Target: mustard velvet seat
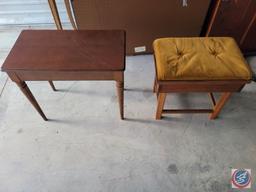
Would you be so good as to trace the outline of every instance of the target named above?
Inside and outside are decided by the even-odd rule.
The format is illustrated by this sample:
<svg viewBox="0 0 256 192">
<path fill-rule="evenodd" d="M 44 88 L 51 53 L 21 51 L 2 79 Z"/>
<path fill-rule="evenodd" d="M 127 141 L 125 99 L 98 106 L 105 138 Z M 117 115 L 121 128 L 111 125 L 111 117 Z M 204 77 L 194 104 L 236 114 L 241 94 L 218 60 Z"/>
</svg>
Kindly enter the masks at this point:
<svg viewBox="0 0 256 192">
<path fill-rule="evenodd" d="M 153 44 L 155 59 L 156 75 L 153 89 L 157 96 L 157 100 L 156 119 L 161 119 L 162 114 L 173 113 L 210 113 L 210 119 L 215 119 L 219 114 L 221 110 L 234 92 L 240 92 L 246 84 L 251 82 L 252 76 L 252 72 L 249 66 L 245 60 L 241 52 L 234 39 L 227 37 L 197 37 L 195 38 L 163 38 L 155 40 Z M 173 93 L 175 92 L 184 93 L 193 92 L 208 93 L 210 99 L 212 104 L 212 108 L 206 108 L 168 109 L 164 108 L 165 100 L 168 93 Z M 214 96 L 215 92 L 222 93 L 217 102 Z"/>
<path fill-rule="evenodd" d="M 153 46 L 156 63 L 157 79 L 160 80 L 250 80 L 252 77 L 252 73 L 249 67 L 235 41 L 233 38 L 225 37 L 204 37 L 200 38 L 162 38 L 154 41 Z"/>
</svg>

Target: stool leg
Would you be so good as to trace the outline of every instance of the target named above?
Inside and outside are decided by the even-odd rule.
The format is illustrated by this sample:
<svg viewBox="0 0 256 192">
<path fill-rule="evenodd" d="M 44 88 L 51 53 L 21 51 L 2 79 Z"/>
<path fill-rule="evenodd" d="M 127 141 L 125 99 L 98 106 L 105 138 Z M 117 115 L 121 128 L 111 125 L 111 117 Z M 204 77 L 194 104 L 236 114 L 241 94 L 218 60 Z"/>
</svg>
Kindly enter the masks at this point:
<svg viewBox="0 0 256 192">
<path fill-rule="evenodd" d="M 156 76 L 154 80 L 153 91 L 155 94 L 157 86 L 156 80 Z"/>
<path fill-rule="evenodd" d="M 162 113 L 163 110 L 166 97 L 166 93 L 158 93 L 157 104 L 156 118 L 157 120 L 161 119 Z"/>
<path fill-rule="evenodd" d="M 216 103 L 215 98 L 213 94 L 214 93 L 208 93 L 209 96 L 211 100 L 212 106 L 215 107 Z"/>
<path fill-rule="evenodd" d="M 122 81 L 117 81 L 116 84 L 118 98 L 119 106 L 120 113 L 120 117 L 123 121 L 124 117 L 124 82 Z"/>
<path fill-rule="evenodd" d="M 230 92 L 225 92 L 227 93 L 223 93 L 220 99 L 216 104 L 211 115 L 210 114 L 210 119 L 215 119 L 217 117 L 221 110 L 224 106 L 226 102 L 227 102 L 230 97 L 232 93 Z"/>
</svg>

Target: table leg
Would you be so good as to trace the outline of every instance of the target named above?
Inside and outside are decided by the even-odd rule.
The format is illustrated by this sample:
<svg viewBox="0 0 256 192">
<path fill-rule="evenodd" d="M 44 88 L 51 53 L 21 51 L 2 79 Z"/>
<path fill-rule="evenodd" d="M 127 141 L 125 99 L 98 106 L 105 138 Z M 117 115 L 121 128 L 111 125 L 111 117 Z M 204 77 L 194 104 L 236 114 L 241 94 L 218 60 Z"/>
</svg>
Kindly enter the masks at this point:
<svg viewBox="0 0 256 192">
<path fill-rule="evenodd" d="M 124 82 L 122 81 L 117 81 L 116 83 L 117 91 L 119 106 L 120 112 L 120 116 L 123 121 L 124 117 Z"/>
<path fill-rule="evenodd" d="M 226 102 L 227 102 L 230 97 L 232 93 L 230 92 L 225 92 L 227 93 L 223 93 L 221 97 L 217 103 L 216 104 L 213 110 L 213 112 L 210 116 L 210 119 L 215 119 L 217 117 L 221 110 L 224 106 Z"/>
<path fill-rule="evenodd" d="M 35 108 L 44 120 L 46 121 L 48 120 L 40 107 L 35 98 L 31 92 L 27 85 L 24 81 L 20 82 L 16 82 L 17 84 L 20 88 L 23 93 L 27 98 L 30 102 Z"/>
<path fill-rule="evenodd" d="M 53 91 L 57 91 L 52 81 L 48 81 L 50 85 L 53 90 Z"/>
</svg>

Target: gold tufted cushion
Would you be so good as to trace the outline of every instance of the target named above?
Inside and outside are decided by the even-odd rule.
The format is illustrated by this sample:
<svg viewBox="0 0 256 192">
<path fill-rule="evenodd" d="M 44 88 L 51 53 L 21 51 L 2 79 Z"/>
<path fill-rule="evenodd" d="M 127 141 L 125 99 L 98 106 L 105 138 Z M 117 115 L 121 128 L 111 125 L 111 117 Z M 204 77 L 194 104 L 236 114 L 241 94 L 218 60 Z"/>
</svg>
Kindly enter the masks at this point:
<svg viewBox="0 0 256 192">
<path fill-rule="evenodd" d="M 249 66 L 245 60 L 233 38 L 225 37 L 205 37 L 199 38 L 162 38 L 154 41 L 153 46 L 156 62 L 156 67 L 158 80 L 238 80 L 250 80 L 252 77 L 252 73 Z"/>
</svg>

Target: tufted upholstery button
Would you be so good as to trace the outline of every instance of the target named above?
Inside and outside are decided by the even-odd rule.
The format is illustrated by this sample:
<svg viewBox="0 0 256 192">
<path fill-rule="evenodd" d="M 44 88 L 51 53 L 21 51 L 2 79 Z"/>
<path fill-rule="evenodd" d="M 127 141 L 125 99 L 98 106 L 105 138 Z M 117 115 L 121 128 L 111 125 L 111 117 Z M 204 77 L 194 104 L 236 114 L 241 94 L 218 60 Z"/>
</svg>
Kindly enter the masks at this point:
<svg viewBox="0 0 256 192">
<path fill-rule="evenodd" d="M 157 76 L 158 80 L 231 80 L 236 79 L 249 80 L 253 77 L 251 71 L 236 43 L 234 39 L 227 37 L 215 37 L 211 38 L 205 37 L 200 38 L 163 38 L 155 40 L 153 45 L 157 71 Z"/>
<path fill-rule="evenodd" d="M 215 50 L 210 53 L 214 56 L 217 56 L 218 54 Z"/>
<path fill-rule="evenodd" d="M 185 54 L 181 51 L 178 51 L 177 54 L 179 56 L 183 56 Z"/>
</svg>

